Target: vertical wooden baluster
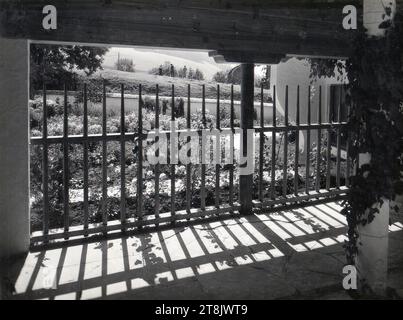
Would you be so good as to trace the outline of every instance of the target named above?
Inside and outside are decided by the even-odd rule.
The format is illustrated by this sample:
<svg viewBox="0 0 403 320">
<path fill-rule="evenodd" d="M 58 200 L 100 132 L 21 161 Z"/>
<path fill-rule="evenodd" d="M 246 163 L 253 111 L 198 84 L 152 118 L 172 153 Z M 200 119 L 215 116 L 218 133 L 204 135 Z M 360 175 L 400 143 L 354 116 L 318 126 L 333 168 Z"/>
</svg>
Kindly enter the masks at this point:
<svg viewBox="0 0 403 320">
<path fill-rule="evenodd" d="M 289 109 L 288 102 L 288 85 L 286 86 L 285 97 L 285 121 L 284 142 L 284 147 L 283 152 L 284 150 L 283 157 L 283 196 L 285 197 L 287 196 L 288 176 L 287 168 L 288 166 L 288 127 L 289 123 L 288 116 L 288 107 Z"/>
<path fill-rule="evenodd" d="M 276 87 L 274 84 L 273 89 L 273 123 L 272 140 L 272 144 L 271 165 L 271 199 L 274 200 L 275 198 L 275 175 L 276 155 L 276 129 L 277 125 L 276 120 Z"/>
<path fill-rule="evenodd" d="M 327 141 L 326 160 L 326 189 L 330 191 L 330 186 L 331 160 L 331 128 L 330 126 L 327 130 Z M 329 105 L 328 114 L 328 124 L 331 125 L 332 121 L 332 113 L 333 105 Z M 331 92 L 333 99 L 332 99 L 334 102 L 334 91 L 331 91 Z"/>
<path fill-rule="evenodd" d="M 341 120 L 341 111 L 342 97 L 343 91 L 341 86 L 340 85 L 339 97 L 339 101 L 337 111 L 337 127 L 336 131 L 337 135 L 337 139 L 336 143 L 337 147 L 336 170 L 336 182 L 337 188 L 340 188 L 340 180 L 341 160 L 341 128 L 340 124 Z"/>
<path fill-rule="evenodd" d="M 191 183 L 191 165 L 189 162 L 186 166 L 186 209 L 187 213 L 190 213 L 191 207 L 191 196 L 192 192 Z M 191 103 L 190 98 L 191 100 L 190 84 L 188 84 L 187 97 L 187 113 L 186 117 L 187 123 L 187 129 L 191 130 Z M 191 142 L 191 138 L 189 135 L 187 138 L 187 144 L 189 145 Z M 188 157 L 192 156 L 191 155 L 189 150 L 187 154 Z"/>
<path fill-rule="evenodd" d="M 143 111 L 142 90 L 142 86 L 143 85 L 139 84 L 139 91 L 138 114 L 138 155 L 137 178 L 137 219 L 141 220 L 143 216 L 143 117 L 142 113 Z"/>
<path fill-rule="evenodd" d="M 356 157 L 355 163 L 354 164 L 354 168 L 355 174 L 357 174 L 360 168 L 360 154 L 358 153 Z"/>
<path fill-rule="evenodd" d="M 215 207 L 219 209 L 220 203 L 220 169 L 221 153 L 221 149 L 220 136 L 219 136 L 217 137 L 216 138 L 216 152 L 217 152 L 216 156 L 217 162 L 215 168 L 216 166 L 216 172 L 215 191 Z M 216 116 L 216 129 L 220 131 L 220 87 L 221 86 L 217 85 L 217 95 Z"/>
<path fill-rule="evenodd" d="M 297 95 L 296 116 L 296 126 L 295 149 L 295 154 L 294 169 L 295 173 L 294 178 L 294 192 L 295 196 L 298 196 L 299 178 L 299 173 L 298 175 L 299 169 L 299 136 L 300 116 L 300 88 L 298 84 L 297 89 Z"/>
<path fill-rule="evenodd" d="M 321 175 L 320 177 L 321 147 L 321 128 L 319 127 L 317 131 L 317 145 L 316 166 L 316 192 L 319 192 L 320 188 L 320 183 Z M 318 124 L 321 125 L 322 121 L 322 88 L 323 87 L 319 86 L 319 96 L 318 117 Z"/>
<path fill-rule="evenodd" d="M 230 107 L 230 124 L 231 132 L 230 145 L 231 151 L 230 149 L 231 157 L 232 161 L 234 161 L 234 131 L 235 133 L 234 124 L 234 116 L 235 118 L 234 111 L 234 87 L 232 83 L 231 88 L 231 95 L 230 100 L 231 98 Z M 229 169 L 229 205 L 232 207 L 234 204 L 234 163 L 232 163 Z"/>
<path fill-rule="evenodd" d="M 350 172 L 351 168 L 350 147 L 350 133 L 347 126 L 345 126 L 346 130 L 347 139 L 346 144 L 346 180 L 345 184 L 347 188 L 348 187 L 350 186 Z M 347 117 L 346 121 L 349 121 L 350 113 L 350 106 L 348 106 L 347 113 Z"/>
<path fill-rule="evenodd" d="M 88 111 L 87 86 L 88 85 L 84 84 L 84 123 L 83 127 L 84 135 L 84 143 L 83 160 L 84 182 L 83 180 L 84 188 L 84 225 L 85 235 L 88 235 L 87 231 L 88 227 L 89 207 L 89 164 L 88 166 L 89 161 L 88 148 L 89 150 L 88 137 Z"/>
<path fill-rule="evenodd" d="M 353 169 L 353 175 L 357 175 L 359 171 L 360 167 L 360 153 L 358 153 L 353 161 L 353 165 L 352 163 Z M 353 105 L 352 107 L 355 109 L 356 109 L 356 106 Z M 351 128 L 352 130 L 356 130 L 356 128 Z"/>
<path fill-rule="evenodd" d="M 206 207 L 206 190 L 205 186 L 206 182 L 206 164 L 202 163 L 201 168 L 201 210 L 205 211 Z M 202 88 L 202 119 L 203 129 L 206 129 L 207 125 L 206 119 L 206 115 L 205 94 L 205 86 L 203 83 Z M 204 159 L 201 160 L 204 162 Z M 202 144 L 202 148 L 204 147 Z"/>
<path fill-rule="evenodd" d="M 157 218 L 159 217 L 160 205 L 159 189 L 160 177 L 160 165 L 158 162 L 155 166 L 155 217 Z M 155 130 L 159 130 L 159 125 L 160 127 L 159 120 L 160 113 L 159 98 L 159 86 L 157 83 L 156 88 L 156 99 L 155 120 Z M 160 153 L 159 148 L 158 147 L 155 154 L 158 159 Z M 155 138 L 155 143 L 159 142 L 159 138 Z"/>
<path fill-rule="evenodd" d="M 107 142 L 106 138 L 107 134 L 107 124 L 106 101 L 106 84 L 104 79 L 103 84 L 103 88 L 102 111 L 102 124 L 103 122 L 102 129 L 102 220 L 104 228 L 104 232 L 106 233 L 106 228 L 108 219 L 107 212 L 107 196 L 108 198 L 107 191 Z"/>
<path fill-rule="evenodd" d="M 171 162 L 170 166 L 171 184 L 171 213 L 172 219 L 175 215 L 175 164 Z M 174 122 L 175 120 L 175 91 L 174 86 L 172 83 L 171 93 L 172 97 L 170 98 L 172 99 L 171 104 L 171 121 Z M 174 154 L 173 155 L 172 150 L 176 150 L 176 145 L 174 149 L 173 146 L 173 142 L 176 139 L 172 136 L 175 134 L 171 131 L 170 142 L 171 150 L 170 157 L 171 155 L 171 160 L 177 157 L 175 156 L 178 156 Z M 173 219 L 172 222 L 174 221 Z"/>
<path fill-rule="evenodd" d="M 63 122 L 63 195 L 64 217 L 64 230 L 66 234 L 69 229 L 69 154 L 68 150 L 69 146 L 68 141 L 68 114 L 67 91 L 67 86 L 65 83 L 64 88 L 64 99 Z"/>
<path fill-rule="evenodd" d="M 263 203 L 264 197 L 263 181 L 264 157 L 264 136 L 265 138 L 264 129 L 264 89 L 262 84 L 261 87 L 261 91 L 260 98 L 261 102 L 260 109 L 260 132 L 259 143 L 260 141 L 259 148 L 259 201 Z"/>
<path fill-rule="evenodd" d="M 49 186 L 48 181 L 49 177 L 48 154 L 48 140 L 47 142 L 48 135 L 47 120 L 48 112 L 47 99 L 46 86 L 44 83 L 43 88 L 43 138 L 42 161 L 42 167 L 43 175 L 42 173 L 43 201 L 43 215 L 44 213 L 43 221 L 43 232 L 46 243 L 48 241 L 47 237 L 49 232 Z"/>
<path fill-rule="evenodd" d="M 125 172 L 126 161 L 125 138 L 125 113 L 124 90 L 124 86 L 125 85 L 121 84 L 121 132 L 120 143 L 121 151 L 120 164 L 121 168 L 120 179 L 121 197 L 120 202 L 120 217 L 123 230 L 126 219 L 126 195 Z"/>
<path fill-rule="evenodd" d="M 311 93 L 311 88 L 309 85 L 308 90 L 308 100 L 307 121 L 308 127 L 307 131 L 306 152 L 306 164 L 305 191 L 308 195 L 309 194 L 310 176 L 310 147 L 311 141 L 310 143 L 310 138 L 311 112 L 311 101 L 310 97 Z"/>
</svg>

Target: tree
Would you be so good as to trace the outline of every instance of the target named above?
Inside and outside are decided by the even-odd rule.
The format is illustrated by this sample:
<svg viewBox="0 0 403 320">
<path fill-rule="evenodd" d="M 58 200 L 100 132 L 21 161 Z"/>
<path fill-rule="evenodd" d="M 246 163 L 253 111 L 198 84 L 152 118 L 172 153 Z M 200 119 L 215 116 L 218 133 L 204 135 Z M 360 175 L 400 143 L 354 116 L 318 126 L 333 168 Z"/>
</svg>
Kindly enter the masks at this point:
<svg viewBox="0 0 403 320">
<path fill-rule="evenodd" d="M 172 65 L 170 61 L 165 61 L 164 64 L 161 65 L 150 70 L 149 72 L 150 74 L 166 76 L 171 76 L 171 67 Z M 178 77 L 178 68 L 175 67 L 175 65 L 173 69 L 174 73 L 173 76 L 176 77 Z"/>
<path fill-rule="evenodd" d="M 226 83 L 227 81 L 227 74 L 223 71 L 219 71 L 215 73 L 213 77 L 213 81 L 221 83 Z"/>
<path fill-rule="evenodd" d="M 185 66 L 181 68 L 178 71 L 178 76 L 181 78 L 186 78 L 187 76 L 187 67 Z"/>
<path fill-rule="evenodd" d="M 108 49 L 103 47 L 90 47 L 73 45 L 73 46 L 48 45 L 40 44 L 32 44 L 30 58 L 31 66 L 30 72 L 31 90 L 30 95 L 33 99 L 34 92 L 42 88 L 44 81 L 49 89 L 62 89 L 65 83 L 70 84 L 75 83 L 76 71 L 79 70 L 84 71 L 87 76 L 92 74 L 102 67 L 103 58 Z"/>
<path fill-rule="evenodd" d="M 203 72 L 199 69 L 197 68 L 195 71 L 193 78 L 193 79 L 198 80 L 204 80 L 204 76 Z"/>
<path fill-rule="evenodd" d="M 271 71 L 271 67 L 270 65 L 266 65 L 264 68 L 264 74 L 263 78 L 262 78 L 259 86 L 263 86 L 263 88 L 268 89 L 270 88 Z"/>
<path fill-rule="evenodd" d="M 194 75 L 194 72 L 192 68 L 190 67 L 188 72 L 188 76 L 186 76 L 190 79 L 193 79 Z"/>
<path fill-rule="evenodd" d="M 133 60 L 131 59 L 125 58 L 121 58 L 123 59 L 118 59 L 118 60 L 115 64 L 116 69 L 120 71 L 130 72 L 134 72 L 134 67 Z"/>
<path fill-rule="evenodd" d="M 269 65 L 265 65 L 263 68 L 263 76 L 261 77 L 256 77 L 255 84 L 258 87 L 262 87 L 265 89 L 270 89 L 270 84 L 271 70 L 271 66 Z"/>
<path fill-rule="evenodd" d="M 345 63 L 343 60 L 331 59 L 309 58 L 307 60 L 310 65 L 310 77 L 312 80 L 316 80 L 321 77 L 334 77 L 337 75 L 337 79 L 341 81 L 341 76 L 345 68 Z M 336 74 L 336 70 L 337 72 L 338 74 Z"/>
</svg>

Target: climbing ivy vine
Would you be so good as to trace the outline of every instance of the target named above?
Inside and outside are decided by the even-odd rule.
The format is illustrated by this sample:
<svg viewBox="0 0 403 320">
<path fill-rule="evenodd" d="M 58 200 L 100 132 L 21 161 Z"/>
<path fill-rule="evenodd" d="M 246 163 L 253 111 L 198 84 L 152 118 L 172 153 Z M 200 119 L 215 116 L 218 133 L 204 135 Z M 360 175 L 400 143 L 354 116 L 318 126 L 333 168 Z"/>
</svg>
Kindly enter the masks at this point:
<svg viewBox="0 0 403 320">
<path fill-rule="evenodd" d="M 350 191 L 344 205 L 343 213 L 347 219 L 349 240 L 346 244 L 347 259 L 350 264 L 354 264 L 358 249 L 357 243 L 358 239 L 357 226 L 371 223 L 385 199 L 394 200 L 396 195 L 403 192 L 402 178 L 403 166 L 402 154 L 403 150 L 403 80 L 401 59 L 402 39 L 398 25 L 398 23 L 388 29 L 385 38 L 368 38 L 362 29 L 354 43 L 354 53 L 346 62 L 346 69 L 349 81 L 347 102 L 351 107 L 348 127 L 350 134 L 350 149 L 353 163 L 357 164 L 360 154 L 370 153 L 370 162 L 357 169 L 351 180 Z"/>
<path fill-rule="evenodd" d="M 396 15 L 394 25 L 389 22 L 379 27 L 387 29 L 385 38 L 368 38 L 363 27 L 359 32 L 353 44 L 354 50 L 351 56 L 345 61 L 334 59 L 310 59 L 311 71 L 310 78 L 315 79 L 321 76 L 334 77 L 337 70 L 340 75 L 344 67 L 348 78 L 346 103 L 351 106 L 348 123 L 350 156 L 356 169 L 350 181 L 350 191 L 345 202 L 342 213 L 346 216 L 348 224 L 348 240 L 345 245 L 348 263 L 355 264 L 355 258 L 358 252 L 358 236 L 357 227 L 372 222 L 376 214 L 380 213 L 378 208 L 384 203 L 384 199 L 394 200 L 397 194 L 403 194 L 402 172 L 403 172 L 403 80 L 402 64 L 403 36 L 399 28 L 402 24 L 402 16 Z M 370 154 L 370 162 L 358 168 L 359 154 Z"/>
</svg>

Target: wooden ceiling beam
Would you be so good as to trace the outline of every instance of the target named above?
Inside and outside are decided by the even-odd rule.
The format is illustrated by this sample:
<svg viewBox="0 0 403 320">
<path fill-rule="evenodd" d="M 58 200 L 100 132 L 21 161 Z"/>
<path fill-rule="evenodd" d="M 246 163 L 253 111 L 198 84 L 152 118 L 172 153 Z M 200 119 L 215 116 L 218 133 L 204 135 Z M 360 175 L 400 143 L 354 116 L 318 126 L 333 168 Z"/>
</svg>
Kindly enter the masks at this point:
<svg viewBox="0 0 403 320">
<path fill-rule="evenodd" d="M 214 50 L 225 52 L 229 60 L 244 58 L 263 60 L 269 60 L 276 56 L 290 54 L 311 55 L 344 56 L 348 55 L 355 31 L 342 29 L 342 5 L 347 1 L 337 1 L 319 0 L 315 1 L 255 0 L 250 1 L 238 0 L 225 1 L 211 0 L 207 1 L 203 0 L 175 1 L 171 0 L 142 0 L 124 1 L 106 0 L 64 1 L 60 0 L 38 1 L 30 0 L 8 1 L 0 0 L 0 34 L 5 37 L 30 39 L 36 40 L 107 44 L 114 45 L 129 45 Z M 48 31 L 42 29 L 42 9 L 45 4 L 54 4 L 58 11 L 58 29 Z"/>
</svg>

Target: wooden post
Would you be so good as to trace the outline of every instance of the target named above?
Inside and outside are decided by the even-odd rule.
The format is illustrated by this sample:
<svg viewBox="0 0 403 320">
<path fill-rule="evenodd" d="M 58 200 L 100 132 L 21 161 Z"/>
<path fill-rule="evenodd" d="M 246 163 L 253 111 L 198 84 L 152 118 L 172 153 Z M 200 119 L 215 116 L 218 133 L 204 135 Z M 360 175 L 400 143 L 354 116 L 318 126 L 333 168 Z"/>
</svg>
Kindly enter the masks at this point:
<svg viewBox="0 0 403 320">
<path fill-rule="evenodd" d="M 243 132 L 241 144 L 242 144 L 242 153 L 240 158 L 246 158 L 247 156 L 251 157 L 251 155 L 247 155 L 248 149 L 248 144 L 247 129 L 253 129 L 254 101 L 254 64 L 250 63 L 245 63 L 241 65 L 242 78 L 241 83 L 241 128 Z M 240 169 L 240 199 L 241 209 L 240 211 L 242 215 L 248 215 L 252 213 L 253 176 L 253 174 L 243 174 Z M 248 161 L 240 166 L 244 167 L 252 165 L 248 157 Z M 251 159 L 254 161 L 254 155 Z"/>
</svg>

